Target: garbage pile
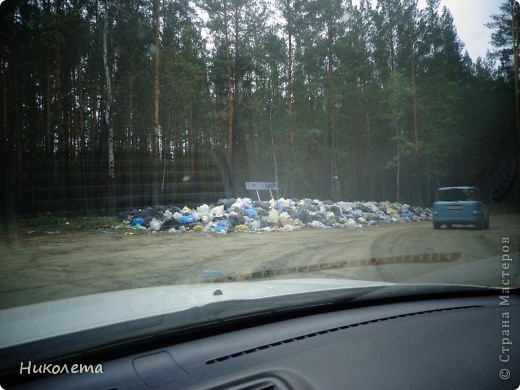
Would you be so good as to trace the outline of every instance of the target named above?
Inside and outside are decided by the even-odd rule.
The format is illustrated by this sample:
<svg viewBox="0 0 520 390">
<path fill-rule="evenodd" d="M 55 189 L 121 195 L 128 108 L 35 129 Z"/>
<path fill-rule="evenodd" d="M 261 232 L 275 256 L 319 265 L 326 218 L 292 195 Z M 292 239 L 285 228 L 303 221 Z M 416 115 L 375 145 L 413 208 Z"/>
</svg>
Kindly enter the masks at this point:
<svg viewBox="0 0 520 390">
<path fill-rule="evenodd" d="M 415 207 L 406 204 L 385 202 L 337 202 L 306 199 L 296 200 L 282 198 L 268 201 L 255 201 L 249 198 L 219 199 L 216 205 L 203 204 L 193 209 L 186 206 L 182 208 L 171 206 L 150 207 L 143 209 L 134 209 L 118 214 L 119 219 L 123 221 L 125 227 L 138 230 L 181 232 L 187 231 L 224 233 L 233 232 L 246 232 L 291 231 L 312 228 L 316 229 L 327 228 L 357 228 L 384 223 L 396 223 L 431 220 L 431 210 L 427 208 Z"/>
</svg>

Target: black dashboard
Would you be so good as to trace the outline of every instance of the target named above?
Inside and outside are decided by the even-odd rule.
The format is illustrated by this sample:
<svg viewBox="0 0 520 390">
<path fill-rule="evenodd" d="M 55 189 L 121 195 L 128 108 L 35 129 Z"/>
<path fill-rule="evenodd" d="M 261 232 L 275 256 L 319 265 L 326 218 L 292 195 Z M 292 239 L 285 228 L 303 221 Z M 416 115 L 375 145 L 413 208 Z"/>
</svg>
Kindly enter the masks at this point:
<svg viewBox="0 0 520 390">
<path fill-rule="evenodd" d="M 188 337 L 183 341 L 158 346 L 153 344 L 149 350 L 140 349 L 134 353 L 105 360 L 99 355 L 102 372 L 72 373 L 39 376 L 19 375 L 15 387 L 33 389 L 201 389 L 268 390 L 297 389 L 517 389 L 520 383 L 520 297 L 513 295 L 456 296 L 432 299 L 382 303 L 315 314 L 287 318 L 242 328 L 236 326 L 213 335 L 207 333 L 201 338 Z"/>
</svg>

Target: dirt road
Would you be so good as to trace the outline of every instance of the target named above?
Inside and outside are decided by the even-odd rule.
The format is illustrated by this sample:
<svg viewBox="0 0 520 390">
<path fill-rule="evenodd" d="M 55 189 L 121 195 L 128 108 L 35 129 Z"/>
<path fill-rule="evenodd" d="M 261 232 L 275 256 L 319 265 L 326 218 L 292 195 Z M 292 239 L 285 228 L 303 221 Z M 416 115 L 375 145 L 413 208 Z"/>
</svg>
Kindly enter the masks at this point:
<svg viewBox="0 0 520 390">
<path fill-rule="evenodd" d="M 361 229 L 324 229 L 290 232 L 214 234 L 210 233 L 156 234 L 126 234 L 122 232 L 107 234 L 97 231 L 80 233 L 31 235 L 26 233 L 1 238 L 0 282 L 0 309 L 19 305 L 94 293 L 171 284 L 207 282 L 203 271 L 214 270 L 221 272 L 220 279 L 237 280 L 253 278 L 280 277 L 288 278 L 296 276 L 333 277 L 398 282 L 411 280 L 445 282 L 462 282 L 469 277 L 487 283 L 499 283 L 500 264 L 487 262 L 486 275 L 467 275 L 467 272 L 443 272 L 459 265 L 502 256 L 502 239 L 507 237 L 510 241 L 511 252 L 518 252 L 520 215 L 515 214 L 494 215 L 491 230 L 479 230 L 469 227 L 433 230 L 431 223 L 421 222 L 374 226 Z M 514 280 L 519 281 L 518 255 L 511 276 Z"/>
</svg>

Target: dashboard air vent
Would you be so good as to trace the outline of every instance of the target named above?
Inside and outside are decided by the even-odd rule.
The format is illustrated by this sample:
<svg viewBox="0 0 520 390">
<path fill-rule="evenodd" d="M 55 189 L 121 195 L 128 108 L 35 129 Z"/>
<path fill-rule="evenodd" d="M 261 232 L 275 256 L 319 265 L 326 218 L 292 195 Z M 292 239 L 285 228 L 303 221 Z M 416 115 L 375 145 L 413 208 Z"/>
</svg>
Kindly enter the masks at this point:
<svg viewBox="0 0 520 390">
<path fill-rule="evenodd" d="M 219 390 L 223 389 L 230 390 L 287 390 L 289 389 L 283 382 L 278 379 L 274 377 L 265 377 L 252 380 L 247 380 L 241 383 L 232 384 L 228 384 L 223 387 L 219 387 L 211 389 L 213 390 Z"/>
</svg>

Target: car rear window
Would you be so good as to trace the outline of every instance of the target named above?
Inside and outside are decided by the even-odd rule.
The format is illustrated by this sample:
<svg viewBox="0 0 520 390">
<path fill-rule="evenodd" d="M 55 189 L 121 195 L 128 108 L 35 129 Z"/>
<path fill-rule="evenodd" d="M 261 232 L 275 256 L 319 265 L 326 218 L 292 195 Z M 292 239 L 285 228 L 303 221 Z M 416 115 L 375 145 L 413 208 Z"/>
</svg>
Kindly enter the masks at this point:
<svg viewBox="0 0 520 390">
<path fill-rule="evenodd" d="M 436 201 L 480 201 L 480 195 L 478 190 L 474 188 L 467 189 L 457 188 L 450 188 L 446 189 L 438 190 L 436 196 Z"/>
</svg>

